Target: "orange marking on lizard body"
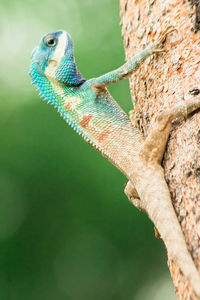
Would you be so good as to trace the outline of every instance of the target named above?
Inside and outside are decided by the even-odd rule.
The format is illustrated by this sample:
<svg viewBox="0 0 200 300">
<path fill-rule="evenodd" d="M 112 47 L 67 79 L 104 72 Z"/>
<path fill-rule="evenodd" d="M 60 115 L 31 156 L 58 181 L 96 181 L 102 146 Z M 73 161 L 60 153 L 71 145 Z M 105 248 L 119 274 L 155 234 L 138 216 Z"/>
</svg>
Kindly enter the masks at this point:
<svg viewBox="0 0 200 300">
<path fill-rule="evenodd" d="M 93 117 L 93 116 L 94 115 L 91 114 L 83 116 L 82 120 L 80 121 L 80 125 L 84 128 L 86 128 L 90 121 Z"/>
<path fill-rule="evenodd" d="M 72 104 L 71 102 L 67 102 L 67 104 L 65 106 L 66 109 L 70 109 Z"/>
<path fill-rule="evenodd" d="M 99 135 L 98 140 L 100 142 L 102 142 L 107 136 L 108 138 L 108 136 L 111 132 L 107 129 L 106 129 Z"/>
</svg>

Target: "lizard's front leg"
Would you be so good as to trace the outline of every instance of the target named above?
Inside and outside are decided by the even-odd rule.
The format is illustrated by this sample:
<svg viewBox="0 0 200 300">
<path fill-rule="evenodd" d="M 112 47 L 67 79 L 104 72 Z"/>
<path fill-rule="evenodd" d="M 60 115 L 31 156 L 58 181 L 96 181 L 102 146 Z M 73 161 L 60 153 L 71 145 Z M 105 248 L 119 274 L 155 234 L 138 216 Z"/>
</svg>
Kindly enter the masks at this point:
<svg viewBox="0 0 200 300">
<path fill-rule="evenodd" d="M 123 65 L 117 69 L 108 73 L 105 74 L 95 79 L 95 82 L 92 84 L 97 87 L 104 87 L 117 82 L 126 78 L 130 77 L 133 72 L 142 64 L 146 58 L 155 53 L 159 53 L 164 51 L 160 49 L 161 45 L 164 41 L 166 39 L 167 35 L 176 30 L 174 27 L 170 26 L 166 30 L 162 32 L 157 40 L 153 43 L 147 46 L 142 52 L 138 54 L 133 57 Z"/>
<path fill-rule="evenodd" d="M 200 276 L 188 251 L 180 225 L 174 211 L 171 201 L 169 190 L 164 178 L 164 171 L 160 164 L 164 153 L 171 127 L 171 121 L 179 117 L 185 117 L 190 113 L 200 108 L 200 97 L 188 96 L 186 101 L 178 104 L 173 108 L 167 110 L 161 113 L 154 124 L 153 124 L 147 137 L 144 142 L 137 159 L 138 170 L 133 170 L 132 176 L 125 189 L 125 192 L 134 205 L 145 210 L 158 230 L 167 248 L 169 256 L 175 261 L 191 284 L 195 293 L 200 297 Z M 140 199 L 135 198 L 136 192 L 133 190 L 136 189 Z"/>
</svg>

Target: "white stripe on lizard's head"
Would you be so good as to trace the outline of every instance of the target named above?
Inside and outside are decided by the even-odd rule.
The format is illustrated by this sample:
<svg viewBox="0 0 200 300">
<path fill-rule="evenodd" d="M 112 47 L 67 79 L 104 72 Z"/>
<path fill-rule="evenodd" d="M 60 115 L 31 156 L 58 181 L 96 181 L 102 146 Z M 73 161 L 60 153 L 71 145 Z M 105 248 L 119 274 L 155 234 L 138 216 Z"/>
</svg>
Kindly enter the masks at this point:
<svg viewBox="0 0 200 300">
<path fill-rule="evenodd" d="M 63 31 L 59 37 L 58 38 L 56 47 L 53 55 L 50 60 L 49 60 L 45 70 L 45 74 L 46 76 L 51 78 L 55 78 L 55 73 L 58 66 L 60 65 L 61 61 L 65 54 L 65 51 L 67 48 L 68 41 L 66 32 Z M 48 36 L 47 37 L 48 39 Z"/>
</svg>

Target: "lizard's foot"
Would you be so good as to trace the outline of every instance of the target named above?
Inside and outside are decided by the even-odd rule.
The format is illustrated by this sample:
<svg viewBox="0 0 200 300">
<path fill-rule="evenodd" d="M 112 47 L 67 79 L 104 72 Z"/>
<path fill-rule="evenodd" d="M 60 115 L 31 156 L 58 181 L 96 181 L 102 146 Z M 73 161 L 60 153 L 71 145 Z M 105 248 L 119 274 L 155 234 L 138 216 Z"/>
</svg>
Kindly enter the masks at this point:
<svg viewBox="0 0 200 300">
<path fill-rule="evenodd" d="M 160 47 L 161 45 L 169 34 L 175 31 L 178 32 L 178 31 L 175 27 L 171 26 L 167 27 L 164 31 L 165 32 L 161 32 L 157 40 L 156 41 L 156 46 L 154 50 L 153 49 L 153 53 L 161 53 L 166 51 L 162 49 L 160 49 Z"/>
<path fill-rule="evenodd" d="M 196 95 L 191 93 L 191 90 L 189 93 L 185 95 L 185 101 L 177 104 L 173 107 L 161 113 L 158 118 L 158 121 L 160 121 L 164 119 L 167 121 L 167 120 L 172 121 L 177 118 L 183 117 L 187 117 L 190 114 L 196 110 L 200 108 L 200 97 L 194 97 L 198 95 Z"/>
<path fill-rule="evenodd" d="M 129 200 L 134 206 L 140 210 L 144 210 L 145 212 L 145 207 L 143 203 L 140 199 L 138 194 L 135 188 L 131 182 L 129 181 L 126 185 L 125 189 L 124 191 L 127 196 Z"/>
<path fill-rule="evenodd" d="M 140 154 L 143 158 L 146 161 L 160 164 L 163 156 L 170 131 L 171 127 L 171 123 L 174 119 L 182 117 L 187 117 L 191 113 L 196 110 L 200 108 L 200 96 L 195 95 L 191 93 L 185 95 L 185 101 L 181 102 L 177 104 L 173 107 L 161 112 L 156 121 L 152 125 L 149 131 L 149 133 L 145 140 L 142 148 Z"/>
</svg>

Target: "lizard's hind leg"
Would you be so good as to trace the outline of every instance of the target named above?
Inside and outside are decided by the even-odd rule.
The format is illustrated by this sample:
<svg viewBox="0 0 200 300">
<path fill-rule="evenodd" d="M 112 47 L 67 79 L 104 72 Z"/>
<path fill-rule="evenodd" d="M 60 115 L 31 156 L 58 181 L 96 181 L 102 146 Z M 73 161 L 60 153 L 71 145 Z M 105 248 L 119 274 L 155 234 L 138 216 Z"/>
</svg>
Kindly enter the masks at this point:
<svg viewBox="0 0 200 300">
<path fill-rule="evenodd" d="M 171 124 L 174 119 L 181 117 L 185 117 L 192 112 L 199 108 L 200 108 L 200 96 L 197 100 L 195 96 L 190 95 L 188 100 L 177 104 L 172 108 L 160 113 L 160 114 L 149 130 L 149 134 L 145 140 L 143 146 L 141 150 L 140 155 L 144 161 L 148 163 L 161 165 L 161 163 L 171 128 Z M 141 201 L 137 192 L 131 181 L 129 181 L 125 188 L 125 193 L 131 202 L 139 209 L 144 210 L 144 206 Z"/>
<path fill-rule="evenodd" d="M 145 140 L 142 148 L 140 154 L 145 161 L 153 163 L 161 163 L 169 135 L 171 128 L 171 123 L 174 119 L 182 117 L 187 117 L 191 113 L 199 108 L 200 108 L 200 97 L 190 96 L 189 95 L 188 99 L 183 102 L 178 103 L 173 107 L 161 112 L 157 119 L 150 128 L 148 136 Z"/>
</svg>

